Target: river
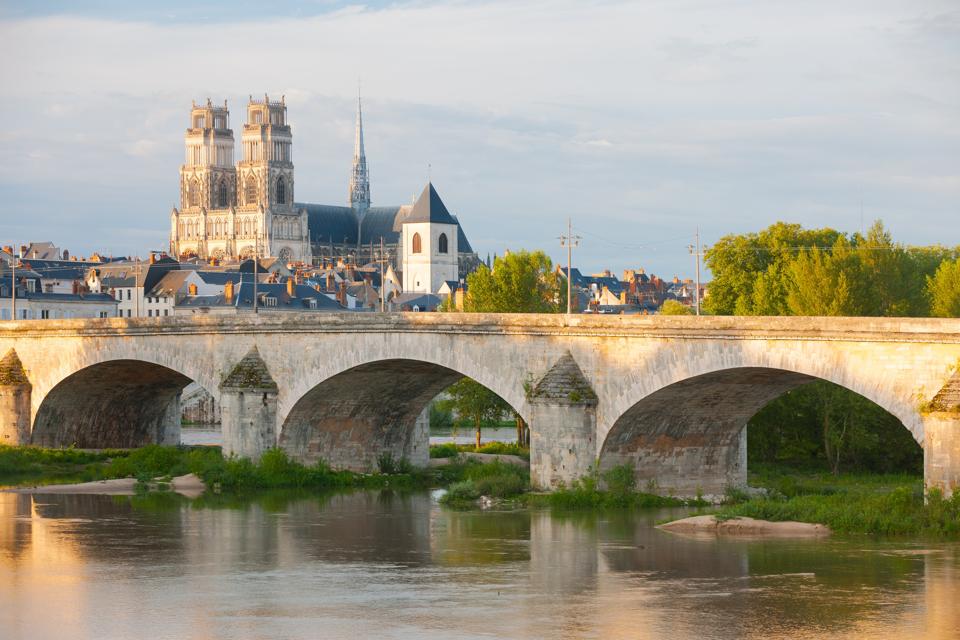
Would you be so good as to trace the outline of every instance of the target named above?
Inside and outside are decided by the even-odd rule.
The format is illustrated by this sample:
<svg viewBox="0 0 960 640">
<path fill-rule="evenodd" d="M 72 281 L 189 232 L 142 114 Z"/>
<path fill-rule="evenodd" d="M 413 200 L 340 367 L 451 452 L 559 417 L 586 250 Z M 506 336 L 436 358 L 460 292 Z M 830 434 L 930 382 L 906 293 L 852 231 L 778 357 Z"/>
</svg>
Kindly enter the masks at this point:
<svg viewBox="0 0 960 640">
<path fill-rule="evenodd" d="M 0 636 L 6 639 L 53 638 L 245 639 L 250 638 L 671 638 L 956 638 L 960 623 L 960 545 L 858 539 L 803 541 L 689 538 L 658 531 L 652 524 L 677 512 L 554 515 L 544 510 L 457 512 L 438 506 L 432 493 L 396 494 L 385 490 L 321 496 L 269 494 L 247 501 L 218 497 L 189 501 L 168 495 L 142 497 L 0 494 Z"/>
</svg>

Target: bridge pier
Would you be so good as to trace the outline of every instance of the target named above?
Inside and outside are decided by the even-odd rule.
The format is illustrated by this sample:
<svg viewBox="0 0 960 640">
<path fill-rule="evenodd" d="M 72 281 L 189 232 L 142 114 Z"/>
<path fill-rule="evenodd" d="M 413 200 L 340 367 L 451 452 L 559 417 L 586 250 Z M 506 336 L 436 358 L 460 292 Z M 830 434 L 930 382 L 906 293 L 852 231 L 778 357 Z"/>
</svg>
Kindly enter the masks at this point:
<svg viewBox="0 0 960 640">
<path fill-rule="evenodd" d="M 221 396 L 221 423 L 223 443 L 222 448 L 225 456 L 234 455 L 250 458 L 255 461 L 268 449 L 277 446 L 276 429 L 278 387 L 255 346 L 234 368 L 220 386 Z"/>
<path fill-rule="evenodd" d="M 595 441 L 597 396 L 568 350 L 553 366 L 536 385 L 529 397 L 531 408 L 530 466 L 532 486 L 541 489 L 550 489 L 571 483 L 589 474 L 595 461 L 596 451 Z"/>
<path fill-rule="evenodd" d="M 0 444 L 15 446 L 29 444 L 30 440 L 31 412 L 31 396 L 32 386 L 26 376 L 19 358 L 15 350 L 10 349 L 0 362 Z"/>
<path fill-rule="evenodd" d="M 949 497 L 956 491 L 960 491 L 960 411 L 930 413 L 924 418 L 924 476 L 926 490 L 936 488 L 941 490 L 945 497 Z"/>
</svg>

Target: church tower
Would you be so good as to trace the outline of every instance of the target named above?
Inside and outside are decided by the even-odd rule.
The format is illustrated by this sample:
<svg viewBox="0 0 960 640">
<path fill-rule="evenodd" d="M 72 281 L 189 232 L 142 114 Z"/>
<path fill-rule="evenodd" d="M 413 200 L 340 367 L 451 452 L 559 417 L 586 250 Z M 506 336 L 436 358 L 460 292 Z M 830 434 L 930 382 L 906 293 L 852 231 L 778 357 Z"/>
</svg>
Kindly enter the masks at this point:
<svg viewBox="0 0 960 640">
<path fill-rule="evenodd" d="M 402 252 L 403 292 L 437 293 L 444 282 L 458 280 L 459 270 L 458 223 L 448 211 L 432 184 L 428 183 L 407 217 L 403 221 L 401 234 Z"/>
<path fill-rule="evenodd" d="M 286 100 L 272 101 L 265 95 L 262 101 L 251 98 L 247 107 L 247 120 L 242 133 L 243 158 L 237 165 L 238 193 L 237 225 L 239 230 L 237 245 L 239 258 L 245 258 L 254 254 L 275 256 L 285 261 L 311 261 L 306 211 L 294 208 L 294 169 L 292 161 L 292 134 L 287 119 Z"/>
<path fill-rule="evenodd" d="M 370 207 L 371 202 L 369 176 L 365 154 L 363 136 L 362 109 L 360 96 L 358 94 L 358 102 L 355 135 L 355 145 L 352 168 L 349 184 L 349 204 L 356 214 L 358 227 L 357 234 L 357 247 L 359 251 L 363 241 L 361 237 L 363 219 Z"/>
<path fill-rule="evenodd" d="M 180 170 L 180 210 L 174 209 L 171 221 L 171 250 L 175 255 L 192 254 L 206 257 L 210 249 L 207 245 L 208 229 L 212 224 L 208 218 L 212 212 L 229 210 L 236 203 L 237 179 L 234 164 L 234 137 L 229 122 L 229 113 L 226 101 L 222 106 L 214 105 L 208 97 L 205 105 L 192 104 L 190 122 L 185 134 L 185 160 Z"/>
</svg>

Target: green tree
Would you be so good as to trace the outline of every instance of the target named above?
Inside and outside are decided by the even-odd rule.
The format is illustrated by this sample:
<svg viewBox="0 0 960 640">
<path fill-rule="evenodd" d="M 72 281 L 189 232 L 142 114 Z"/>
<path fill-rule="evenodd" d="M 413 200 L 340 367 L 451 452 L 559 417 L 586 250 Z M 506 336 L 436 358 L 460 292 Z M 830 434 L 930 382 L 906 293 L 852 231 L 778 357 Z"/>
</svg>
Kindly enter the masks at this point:
<svg viewBox="0 0 960 640">
<path fill-rule="evenodd" d="M 447 406 L 453 410 L 459 417 L 472 421 L 476 431 L 476 449 L 481 447 L 481 430 L 483 423 L 498 420 L 504 415 L 513 411 L 509 404 L 488 388 L 473 380 L 465 377 L 447 389 L 449 398 Z"/>
<path fill-rule="evenodd" d="M 662 315 L 692 315 L 694 312 L 687 306 L 676 300 L 667 300 L 660 306 L 659 313 Z"/>
<path fill-rule="evenodd" d="M 496 259 L 491 270 L 484 265 L 467 277 L 467 294 L 463 304 L 465 312 L 488 313 L 556 313 L 565 309 L 566 301 L 565 281 L 553 271 L 551 259 L 541 251 L 530 252 L 519 251 Z"/>
<path fill-rule="evenodd" d="M 960 317 L 960 258 L 953 260 L 943 260 L 933 276 L 927 275 L 926 293 L 929 299 L 931 315 L 942 317 Z"/>
<path fill-rule="evenodd" d="M 841 235 L 830 252 L 812 249 L 799 252 L 787 269 L 787 309 L 790 315 L 821 316 L 848 316 L 862 314 L 862 307 L 856 296 L 862 291 L 857 285 L 859 281 L 859 266 L 847 239 Z"/>
<path fill-rule="evenodd" d="M 841 234 L 833 229 L 804 230 L 800 225 L 779 222 L 757 233 L 727 235 L 707 250 L 705 260 L 713 275 L 708 294 L 704 301 L 704 308 L 708 313 L 718 315 L 787 315 L 787 269 L 799 251 L 811 247 L 829 249 Z"/>
</svg>

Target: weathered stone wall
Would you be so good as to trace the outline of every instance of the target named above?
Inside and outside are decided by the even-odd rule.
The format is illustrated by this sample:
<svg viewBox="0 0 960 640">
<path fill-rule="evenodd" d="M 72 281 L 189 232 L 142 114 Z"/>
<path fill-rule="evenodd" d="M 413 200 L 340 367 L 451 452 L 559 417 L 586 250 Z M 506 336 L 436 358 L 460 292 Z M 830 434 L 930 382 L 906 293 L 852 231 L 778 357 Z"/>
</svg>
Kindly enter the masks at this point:
<svg viewBox="0 0 960 640">
<path fill-rule="evenodd" d="M 736 482 L 743 475 L 733 462 L 742 457 L 742 427 L 751 412 L 777 392 L 807 377 L 827 379 L 859 393 L 896 415 L 922 444 L 930 424 L 931 401 L 948 383 L 960 358 L 960 319 L 592 317 L 579 316 L 456 314 L 315 314 L 275 316 L 266 313 L 249 317 L 77 320 L 0 323 L 0 354 L 16 348 L 32 388 L 30 399 L 34 441 L 64 443 L 84 431 L 88 442 L 122 433 L 158 432 L 155 427 L 130 426 L 132 422 L 163 423 L 165 411 L 187 380 L 194 380 L 219 399 L 221 381 L 254 346 L 277 382 L 275 437 L 289 447 L 322 452 L 363 467 L 370 467 L 369 455 L 361 462 L 357 447 L 377 440 L 385 451 L 408 452 L 413 426 L 434 386 L 466 374 L 500 394 L 529 422 L 542 443 L 558 439 L 550 423 L 533 424 L 526 389 L 541 378 L 568 351 L 596 393 L 596 426 L 590 460 L 628 455 L 639 464 L 638 474 L 701 486 L 711 465 L 718 473 L 727 464 L 723 482 Z M 924 446 L 929 460 L 937 458 L 937 469 L 960 467 L 960 458 L 949 445 L 953 427 L 937 427 L 936 441 Z M 419 363 L 426 367 L 413 374 L 376 374 L 396 360 Z M 702 402 L 690 400 L 725 383 L 738 388 L 737 393 Z M 722 379 L 744 370 L 765 370 L 761 381 L 722 383 Z M 358 393 L 348 372 L 360 368 L 369 391 Z M 97 366 L 119 361 L 127 362 L 113 376 L 100 375 Z M 154 365 L 178 375 L 151 379 Z M 672 394 L 688 412 L 665 409 Z M 682 382 L 687 393 L 668 388 Z M 397 394 L 386 397 L 381 390 L 394 388 Z M 356 421 L 348 430 L 342 420 Z"/>
</svg>

